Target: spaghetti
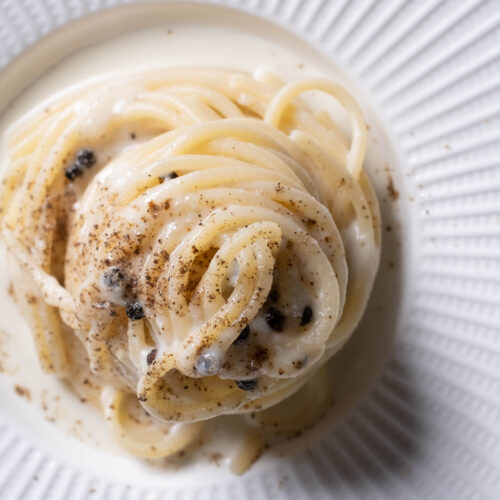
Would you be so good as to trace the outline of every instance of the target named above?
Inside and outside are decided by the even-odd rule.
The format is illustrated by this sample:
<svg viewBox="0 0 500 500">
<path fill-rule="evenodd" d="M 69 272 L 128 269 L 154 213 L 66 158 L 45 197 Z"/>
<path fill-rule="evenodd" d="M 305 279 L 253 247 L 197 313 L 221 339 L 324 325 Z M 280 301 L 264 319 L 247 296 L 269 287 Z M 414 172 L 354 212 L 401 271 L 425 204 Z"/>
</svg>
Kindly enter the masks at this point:
<svg viewBox="0 0 500 500">
<path fill-rule="evenodd" d="M 363 166 L 367 131 L 360 109 L 348 92 L 337 83 L 317 78 L 286 84 L 270 73 L 250 74 L 211 68 L 178 68 L 93 83 L 59 98 L 27 116 L 11 129 L 8 138 L 9 162 L 1 192 L 2 235 L 13 261 L 16 293 L 25 310 L 43 369 L 70 379 L 77 363 L 100 395 L 104 412 L 121 443 L 135 455 L 151 458 L 169 455 L 185 447 L 201 431 L 203 421 L 224 414 L 259 412 L 258 422 L 280 419 L 276 405 L 325 374 L 319 369 L 347 341 L 363 313 L 378 266 L 380 243 L 378 204 Z M 316 90 L 334 97 L 348 113 L 352 131 L 349 138 L 326 111 L 316 111 L 299 94 Z M 243 471 L 249 464 L 240 457 L 234 470 Z"/>
</svg>

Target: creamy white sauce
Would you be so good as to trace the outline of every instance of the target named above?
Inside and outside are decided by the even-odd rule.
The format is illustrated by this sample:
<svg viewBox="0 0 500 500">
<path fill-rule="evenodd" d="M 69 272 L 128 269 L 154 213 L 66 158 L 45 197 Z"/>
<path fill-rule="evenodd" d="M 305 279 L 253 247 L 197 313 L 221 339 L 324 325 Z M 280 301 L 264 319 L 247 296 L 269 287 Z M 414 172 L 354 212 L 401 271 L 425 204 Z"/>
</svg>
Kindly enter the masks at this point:
<svg viewBox="0 0 500 500">
<path fill-rule="evenodd" d="M 8 127 L 20 117 L 49 98 L 86 83 L 91 79 L 126 73 L 134 73 L 159 67 L 197 65 L 229 67 L 253 72 L 259 68 L 269 69 L 285 80 L 289 80 L 321 74 L 344 81 L 339 73 L 320 56 L 312 57 L 310 50 L 288 50 L 266 38 L 228 27 L 184 24 L 180 26 L 147 28 L 128 33 L 79 51 L 51 68 L 5 110 L 0 119 L 0 137 L 3 141 Z M 85 441 L 107 451 L 125 455 L 109 433 L 100 414 L 87 404 L 81 403 L 71 390 L 54 376 L 45 374 L 40 369 L 28 328 L 20 313 L 7 292 L 9 281 L 6 257 L 3 250 L 0 260 L 0 361 L 6 376 L 0 377 L 0 388 L 4 395 L 3 407 L 7 413 L 20 416 L 20 424 L 33 431 L 33 437 L 38 432 L 48 432 L 41 421 L 33 425 L 33 418 L 26 413 L 39 412 L 50 420 L 54 419 L 59 427 Z M 386 180 L 384 165 L 388 158 L 388 149 L 380 129 L 374 128 L 375 122 L 367 117 L 371 126 L 367 164 L 372 166 L 371 173 L 379 192 L 384 192 Z M 223 425 L 224 436 L 211 430 L 211 443 L 204 450 L 205 455 L 235 449 L 236 444 L 230 418 L 224 417 L 215 427 Z M 99 109 L 93 110 L 87 121 L 89 130 L 98 130 L 106 115 L 116 109 L 117 103 L 107 102 Z M 29 390 L 30 406 L 15 396 L 11 388 L 16 385 Z M 6 163 L 6 150 L 3 142 L 0 150 L 0 164 L 3 171 Z M 123 471 L 137 462 L 133 459 L 124 457 Z M 162 468 L 159 474 L 141 471 L 143 475 L 162 478 L 165 472 Z M 57 447 L 61 439 L 52 433 L 51 438 Z"/>
</svg>

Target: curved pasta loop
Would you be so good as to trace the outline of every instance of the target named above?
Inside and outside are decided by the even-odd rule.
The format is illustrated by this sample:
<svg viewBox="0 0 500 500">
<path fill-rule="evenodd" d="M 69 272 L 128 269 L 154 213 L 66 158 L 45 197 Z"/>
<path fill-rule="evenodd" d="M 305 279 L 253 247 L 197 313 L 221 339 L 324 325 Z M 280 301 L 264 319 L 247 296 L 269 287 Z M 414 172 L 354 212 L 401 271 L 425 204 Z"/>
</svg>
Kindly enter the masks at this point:
<svg viewBox="0 0 500 500">
<path fill-rule="evenodd" d="M 102 407 L 120 442 L 134 454 L 145 457 L 166 456 L 188 445 L 200 430 L 199 422 L 221 414 L 250 412 L 271 407 L 298 391 L 349 338 L 364 310 L 378 266 L 380 238 L 378 205 L 369 181 L 362 169 L 366 144 L 366 128 L 361 111 L 349 93 L 338 84 L 317 78 L 286 84 L 271 74 L 252 75 L 214 68 L 179 68 L 152 72 L 121 80 L 94 83 L 58 98 L 12 127 L 8 140 L 10 163 L 0 194 L 3 236 L 10 254 L 27 277 L 17 288 L 26 303 L 43 368 L 67 374 L 67 350 L 71 348 L 60 329 L 69 327 L 86 349 L 88 372 L 103 385 Z M 347 111 L 352 129 L 351 137 L 346 136 L 328 113 L 317 109 L 298 95 L 313 90 L 331 95 Z M 142 424 L 135 425 L 130 413 L 136 412 Z"/>
<path fill-rule="evenodd" d="M 123 410 L 124 401 L 127 397 L 125 393 L 108 386 L 102 391 L 102 404 L 105 416 L 115 432 L 115 436 L 125 449 L 137 456 L 147 458 L 160 458 L 180 451 L 193 441 L 202 429 L 202 424 L 172 424 L 160 432 L 156 431 L 154 424 L 148 426 L 145 430 L 140 428 L 134 433 L 130 428 L 138 427 L 137 422 L 127 417 L 127 412 Z"/>
<path fill-rule="evenodd" d="M 338 100 L 348 113 L 350 117 L 352 129 L 351 147 L 346 156 L 345 161 L 345 166 L 352 176 L 358 179 L 361 173 L 366 146 L 366 125 L 361 111 L 358 105 L 352 96 L 340 85 L 327 79 L 319 78 L 310 78 L 283 86 L 275 95 L 268 105 L 264 119 L 277 128 L 284 112 L 294 98 L 303 92 L 312 90 L 324 92 L 331 95 Z"/>
</svg>

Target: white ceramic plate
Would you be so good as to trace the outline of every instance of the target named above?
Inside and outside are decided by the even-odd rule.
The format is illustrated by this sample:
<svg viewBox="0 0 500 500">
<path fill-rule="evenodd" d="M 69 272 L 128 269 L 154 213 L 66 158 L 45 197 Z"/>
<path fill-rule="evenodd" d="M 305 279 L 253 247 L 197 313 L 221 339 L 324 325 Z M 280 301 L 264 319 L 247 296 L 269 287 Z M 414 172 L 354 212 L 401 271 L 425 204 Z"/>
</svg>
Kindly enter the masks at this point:
<svg viewBox="0 0 500 500">
<path fill-rule="evenodd" d="M 381 175 L 394 177 L 399 194 L 397 202 L 391 201 L 380 178 L 377 182 L 384 218 L 384 247 L 380 272 L 367 315 L 340 362 L 332 369 L 338 380 L 334 395 L 341 407 L 354 409 L 335 427 L 325 422 L 281 455 L 266 456 L 243 477 L 237 478 L 213 467 L 166 473 L 150 470 L 143 464 L 97 451 L 51 426 L 30 404 L 13 395 L 12 385 L 6 377 L 0 379 L 0 499 L 239 499 L 408 499 L 500 499 L 500 1 L 313 0 L 219 1 L 203 6 L 157 5 L 157 22 L 175 24 L 176 16 L 234 23 L 244 20 L 249 29 L 310 54 L 310 44 L 327 58 L 361 101 L 370 123 L 377 123 L 386 142 L 387 168 Z M 130 2 L 118 0 L 0 0 L 0 65 L 4 66 L 43 36 L 76 19 Z M 38 64 L 27 69 L 20 58 L 0 73 L 1 101 L 10 101 L 22 73 L 33 79 L 41 71 L 81 43 L 78 25 L 72 25 L 29 50 L 36 50 Z M 100 14 L 95 19 L 94 37 L 111 36 L 115 31 L 114 15 L 148 24 L 137 5 Z M 367 397 L 349 399 L 349 393 L 358 395 L 371 388 Z M 358 376 L 363 365 L 372 366 L 364 378 Z M 212 4 L 220 4 L 237 10 L 231 13 Z M 290 38 L 281 28 L 299 37 Z"/>
</svg>

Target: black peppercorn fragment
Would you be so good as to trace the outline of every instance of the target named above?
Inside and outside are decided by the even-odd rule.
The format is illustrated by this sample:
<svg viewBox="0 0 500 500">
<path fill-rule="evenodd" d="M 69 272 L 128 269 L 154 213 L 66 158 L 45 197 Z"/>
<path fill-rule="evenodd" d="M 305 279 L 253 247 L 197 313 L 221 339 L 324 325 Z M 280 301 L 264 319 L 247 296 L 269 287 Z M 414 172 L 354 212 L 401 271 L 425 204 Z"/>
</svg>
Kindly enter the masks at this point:
<svg viewBox="0 0 500 500">
<path fill-rule="evenodd" d="M 145 317 L 145 313 L 141 303 L 139 302 L 135 302 L 126 305 L 126 313 L 129 319 L 133 320 L 133 321 L 142 319 Z"/>
<path fill-rule="evenodd" d="M 312 320 L 313 314 L 312 308 L 308 305 L 304 307 L 300 323 L 300 326 L 304 326 L 308 324 Z"/>
<path fill-rule="evenodd" d="M 240 333 L 239 335 L 233 343 L 234 344 L 241 344 L 245 342 L 248 337 L 250 333 L 250 328 L 248 324 Z"/>
<path fill-rule="evenodd" d="M 243 390 L 252 390 L 256 388 L 258 383 L 256 379 L 252 379 L 248 380 L 236 380 L 235 382 L 238 387 L 239 388 Z"/>
<path fill-rule="evenodd" d="M 89 149 L 81 149 L 76 155 L 74 163 L 67 167 L 65 171 L 65 176 L 71 181 L 75 180 L 78 177 L 83 175 L 85 168 L 89 168 L 93 166 L 96 162 L 96 158 L 94 152 Z"/>
<path fill-rule="evenodd" d="M 174 171 L 173 171 L 169 173 L 161 176 L 159 178 L 160 182 L 164 182 L 167 179 L 174 179 L 178 177 L 178 174 Z"/>
<path fill-rule="evenodd" d="M 156 359 L 157 351 L 156 347 L 155 349 L 154 347 L 148 354 L 146 359 L 147 361 L 148 366 Z"/>
<path fill-rule="evenodd" d="M 112 267 L 103 273 L 103 281 L 106 287 L 110 289 L 115 289 L 119 287 L 122 283 L 125 277 L 121 270 L 117 267 Z"/>
<path fill-rule="evenodd" d="M 65 173 L 66 178 L 71 181 L 75 180 L 78 177 L 83 175 L 84 171 L 83 167 L 79 165 L 75 164 L 73 164 L 66 168 Z"/>
<path fill-rule="evenodd" d="M 75 161 L 75 165 L 78 165 L 87 168 L 91 167 L 97 162 L 95 154 L 92 150 L 88 149 L 82 149 L 77 153 Z"/>
<path fill-rule="evenodd" d="M 274 330 L 279 332 L 283 331 L 284 324 L 285 320 L 285 315 L 275 307 L 270 307 L 265 314 L 265 319 L 270 328 Z"/>
</svg>

